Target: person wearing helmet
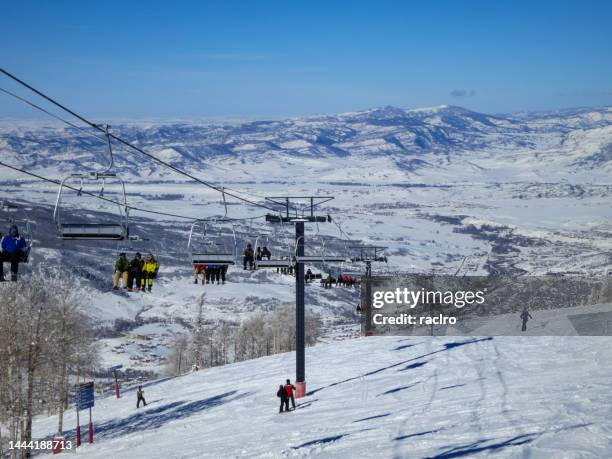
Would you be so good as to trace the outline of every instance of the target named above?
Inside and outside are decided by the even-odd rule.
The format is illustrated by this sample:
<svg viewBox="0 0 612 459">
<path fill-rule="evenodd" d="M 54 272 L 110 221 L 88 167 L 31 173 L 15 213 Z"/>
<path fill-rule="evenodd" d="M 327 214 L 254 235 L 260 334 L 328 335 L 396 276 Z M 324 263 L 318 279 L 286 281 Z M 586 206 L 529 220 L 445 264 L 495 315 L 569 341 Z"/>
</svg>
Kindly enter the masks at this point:
<svg viewBox="0 0 612 459">
<path fill-rule="evenodd" d="M 11 266 L 11 281 L 16 281 L 18 273 L 18 264 L 26 260 L 27 254 L 27 241 L 20 235 L 16 225 L 12 225 L 9 230 L 9 234 L 2 237 L 0 244 L 0 282 L 4 280 L 4 262 L 9 262 Z"/>
<path fill-rule="evenodd" d="M 126 253 L 121 252 L 115 264 L 115 271 L 113 277 L 113 289 L 118 291 L 120 278 L 122 281 L 122 287 L 127 289 L 128 285 L 128 276 L 130 264 L 126 257 Z"/>
</svg>

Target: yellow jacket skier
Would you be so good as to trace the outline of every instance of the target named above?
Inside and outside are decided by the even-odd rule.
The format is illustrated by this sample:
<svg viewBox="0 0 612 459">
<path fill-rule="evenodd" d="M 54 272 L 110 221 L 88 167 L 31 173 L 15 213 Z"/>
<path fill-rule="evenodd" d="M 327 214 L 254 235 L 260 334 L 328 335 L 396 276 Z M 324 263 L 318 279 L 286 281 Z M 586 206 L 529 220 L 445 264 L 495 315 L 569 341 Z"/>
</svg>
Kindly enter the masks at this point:
<svg viewBox="0 0 612 459">
<path fill-rule="evenodd" d="M 153 280 L 157 275 L 159 268 L 159 264 L 155 258 L 152 254 L 148 254 L 145 258 L 142 273 L 141 290 L 145 292 L 145 285 L 150 293 L 152 289 Z"/>
</svg>

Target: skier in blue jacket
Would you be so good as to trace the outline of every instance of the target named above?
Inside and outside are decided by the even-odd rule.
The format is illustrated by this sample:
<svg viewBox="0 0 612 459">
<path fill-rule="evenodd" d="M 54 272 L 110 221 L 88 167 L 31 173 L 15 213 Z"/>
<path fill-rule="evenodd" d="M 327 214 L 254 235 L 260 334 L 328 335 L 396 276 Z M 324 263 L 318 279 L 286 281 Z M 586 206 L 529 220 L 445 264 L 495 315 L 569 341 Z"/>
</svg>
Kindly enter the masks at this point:
<svg viewBox="0 0 612 459">
<path fill-rule="evenodd" d="M 16 225 L 12 225 L 9 230 L 9 234 L 3 237 L 0 244 L 0 282 L 4 280 L 4 262 L 11 262 L 11 281 L 16 281 L 18 272 L 18 264 L 26 259 L 27 252 L 27 244 L 25 239 L 20 235 Z"/>
</svg>

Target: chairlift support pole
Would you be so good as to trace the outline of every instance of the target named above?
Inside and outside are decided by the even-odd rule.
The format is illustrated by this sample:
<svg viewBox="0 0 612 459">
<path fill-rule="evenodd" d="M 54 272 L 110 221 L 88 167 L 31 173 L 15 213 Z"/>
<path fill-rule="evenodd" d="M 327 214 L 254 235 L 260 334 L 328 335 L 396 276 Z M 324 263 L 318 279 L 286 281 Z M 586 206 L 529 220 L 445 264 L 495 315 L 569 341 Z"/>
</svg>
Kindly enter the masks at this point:
<svg viewBox="0 0 612 459">
<path fill-rule="evenodd" d="M 304 267 L 304 263 L 300 262 L 296 262 L 296 380 L 298 387 L 303 387 L 301 392 L 305 392 L 305 290 Z M 304 238 L 305 230 L 303 220 L 295 223 L 296 232 L 297 254 L 298 257 L 304 255 Z M 297 397 L 306 395 L 302 393 Z"/>
<path fill-rule="evenodd" d="M 273 203 L 284 211 L 284 217 L 281 210 L 278 215 L 270 214 L 266 215 L 266 221 L 270 223 L 295 223 L 296 259 L 295 271 L 296 277 L 296 388 L 296 399 L 306 396 L 305 367 L 305 293 L 304 262 L 299 259 L 305 255 L 305 222 L 318 223 L 331 222 L 331 217 L 315 215 L 314 212 L 316 207 L 333 199 L 333 197 L 323 196 L 285 196 L 281 197 L 267 197 L 266 201 Z M 310 208 L 307 215 L 305 211 L 301 216 L 297 216 L 297 207 L 295 218 L 290 213 L 292 201 L 298 201 L 307 202 Z"/>
<path fill-rule="evenodd" d="M 372 296 L 371 273 L 371 261 L 366 261 L 365 282 L 365 291 L 363 296 L 362 294 L 362 308 L 364 324 L 363 333 L 364 331 L 364 336 L 372 336 L 371 324 L 372 308 L 371 300 Z"/>
</svg>

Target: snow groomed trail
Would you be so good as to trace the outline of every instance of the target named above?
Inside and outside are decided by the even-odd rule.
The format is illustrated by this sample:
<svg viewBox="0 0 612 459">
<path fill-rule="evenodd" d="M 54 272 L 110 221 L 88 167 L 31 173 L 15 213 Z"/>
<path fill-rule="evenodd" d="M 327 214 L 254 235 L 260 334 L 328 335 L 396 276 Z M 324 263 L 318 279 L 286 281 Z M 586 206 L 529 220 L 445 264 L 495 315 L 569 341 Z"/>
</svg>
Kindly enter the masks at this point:
<svg viewBox="0 0 612 459">
<path fill-rule="evenodd" d="M 297 411 L 278 415 L 277 389 L 287 376 L 293 378 L 294 354 L 282 354 L 151 382 L 143 386 L 149 406 L 136 410 L 135 388 L 127 389 L 120 400 L 109 398 L 97 400 L 94 412 L 96 443 L 79 448 L 78 455 L 89 458 L 210 458 L 243 457 L 406 458 L 455 458 L 462 457 L 599 458 L 612 457 L 612 339 L 596 337 L 506 337 L 442 338 L 420 337 L 371 337 L 313 347 L 307 350 L 307 397 L 299 400 Z M 36 419 L 34 437 L 47 437 L 54 432 L 57 420 L 53 417 Z M 65 426 L 75 427 L 74 408 L 67 413 Z"/>
</svg>

